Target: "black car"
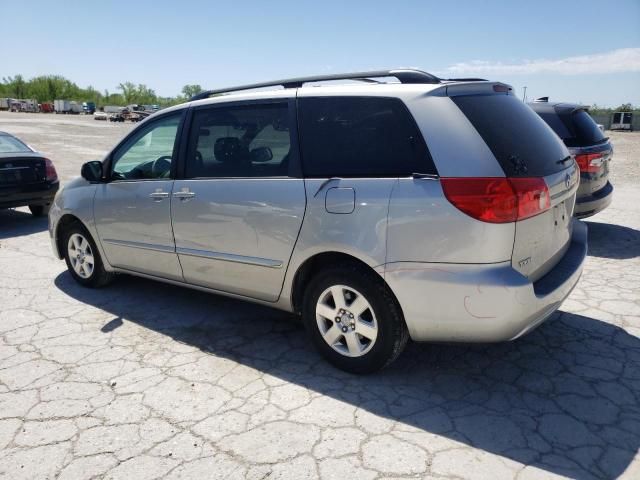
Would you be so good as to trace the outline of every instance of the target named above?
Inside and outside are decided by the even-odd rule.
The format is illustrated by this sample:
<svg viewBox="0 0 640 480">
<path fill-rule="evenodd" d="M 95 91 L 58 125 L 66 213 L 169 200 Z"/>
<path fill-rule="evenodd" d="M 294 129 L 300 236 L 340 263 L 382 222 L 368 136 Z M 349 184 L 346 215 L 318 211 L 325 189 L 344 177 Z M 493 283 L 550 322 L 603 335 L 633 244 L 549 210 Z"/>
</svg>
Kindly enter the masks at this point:
<svg viewBox="0 0 640 480">
<path fill-rule="evenodd" d="M 548 124 L 563 141 L 575 159 L 580 169 L 580 184 L 577 194 L 574 215 L 581 218 L 591 216 L 601 211 L 611 203 L 613 191 L 613 187 L 609 181 L 609 166 L 613 153 L 613 149 L 609 140 L 588 113 L 588 107 L 576 104 L 548 102 L 548 98 L 544 97 L 528 105 Z"/>
<path fill-rule="evenodd" d="M 10 208 L 27 205 L 34 216 L 46 215 L 59 187 L 59 182 L 57 173 L 52 162 L 15 137 L 5 132 L 0 132 L 0 208 Z"/>
</svg>

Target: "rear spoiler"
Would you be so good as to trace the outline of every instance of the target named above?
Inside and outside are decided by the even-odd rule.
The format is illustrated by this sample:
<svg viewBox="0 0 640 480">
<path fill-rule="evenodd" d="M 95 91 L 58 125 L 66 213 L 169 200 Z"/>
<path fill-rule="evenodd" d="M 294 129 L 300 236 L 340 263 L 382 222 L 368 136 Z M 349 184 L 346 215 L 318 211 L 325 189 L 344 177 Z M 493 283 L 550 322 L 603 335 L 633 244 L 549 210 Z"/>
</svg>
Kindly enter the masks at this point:
<svg viewBox="0 0 640 480">
<path fill-rule="evenodd" d="M 477 95 L 500 94 L 513 95 L 513 87 L 507 84 L 499 82 L 481 81 L 476 81 L 474 78 L 467 81 L 462 80 L 454 83 L 445 84 L 429 92 L 430 95 L 456 96 L 461 95 Z"/>
</svg>

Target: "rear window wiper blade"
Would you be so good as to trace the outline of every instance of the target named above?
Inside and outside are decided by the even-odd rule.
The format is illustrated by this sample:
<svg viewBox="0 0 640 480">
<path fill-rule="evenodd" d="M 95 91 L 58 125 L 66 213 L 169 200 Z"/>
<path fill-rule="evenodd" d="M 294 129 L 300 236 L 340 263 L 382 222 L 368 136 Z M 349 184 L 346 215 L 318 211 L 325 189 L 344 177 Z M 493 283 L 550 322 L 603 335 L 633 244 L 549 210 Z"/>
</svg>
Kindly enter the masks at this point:
<svg viewBox="0 0 640 480">
<path fill-rule="evenodd" d="M 571 160 L 573 158 L 572 155 L 568 155 L 568 156 L 562 159 L 563 160 L 556 161 L 557 164 L 563 164 L 569 160 Z"/>
</svg>

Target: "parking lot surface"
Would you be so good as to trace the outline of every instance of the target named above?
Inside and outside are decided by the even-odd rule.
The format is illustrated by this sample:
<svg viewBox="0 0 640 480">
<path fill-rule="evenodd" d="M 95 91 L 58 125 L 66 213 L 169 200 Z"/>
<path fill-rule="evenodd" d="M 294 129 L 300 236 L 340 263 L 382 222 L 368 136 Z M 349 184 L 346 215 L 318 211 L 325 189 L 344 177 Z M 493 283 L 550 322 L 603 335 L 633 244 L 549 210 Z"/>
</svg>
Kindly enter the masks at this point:
<svg viewBox="0 0 640 480">
<path fill-rule="evenodd" d="M 586 221 L 590 231 L 589 257 L 580 283 L 556 315 L 532 333 L 512 343 L 489 345 L 410 345 L 397 362 L 378 374 L 359 377 L 329 367 L 313 350 L 296 318 L 278 311 L 191 290 L 124 276 L 105 289 L 91 290 L 78 286 L 51 252 L 46 220 L 32 218 L 26 209 L 0 211 L 0 478 L 117 479 L 191 478 L 308 479 L 458 478 L 527 480 L 549 478 L 640 478 L 640 133 L 611 133 L 615 151 L 611 177 L 616 189 L 612 207 Z M 78 174 L 82 162 L 100 158 L 132 126 L 93 121 L 90 117 L 0 113 L 0 129 L 18 136 L 53 159 L 63 182 Z"/>
</svg>

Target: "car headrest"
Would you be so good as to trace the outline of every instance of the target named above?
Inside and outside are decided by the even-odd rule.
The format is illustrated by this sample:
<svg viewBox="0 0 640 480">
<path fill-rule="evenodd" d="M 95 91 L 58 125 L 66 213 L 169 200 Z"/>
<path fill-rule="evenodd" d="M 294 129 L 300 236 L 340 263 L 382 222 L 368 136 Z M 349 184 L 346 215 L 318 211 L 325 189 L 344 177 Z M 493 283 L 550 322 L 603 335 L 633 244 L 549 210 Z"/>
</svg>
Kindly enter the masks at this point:
<svg viewBox="0 0 640 480">
<path fill-rule="evenodd" d="M 214 147 L 214 154 L 217 161 L 224 163 L 239 163 L 248 161 L 249 157 L 249 153 L 248 148 L 243 145 L 242 144 L 239 138 L 233 137 L 223 137 L 216 140 Z"/>
</svg>

